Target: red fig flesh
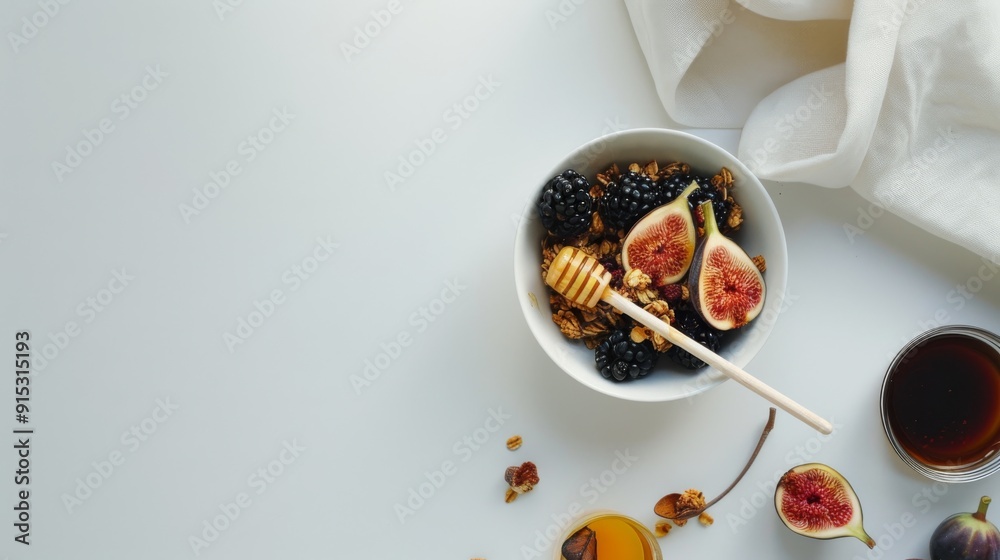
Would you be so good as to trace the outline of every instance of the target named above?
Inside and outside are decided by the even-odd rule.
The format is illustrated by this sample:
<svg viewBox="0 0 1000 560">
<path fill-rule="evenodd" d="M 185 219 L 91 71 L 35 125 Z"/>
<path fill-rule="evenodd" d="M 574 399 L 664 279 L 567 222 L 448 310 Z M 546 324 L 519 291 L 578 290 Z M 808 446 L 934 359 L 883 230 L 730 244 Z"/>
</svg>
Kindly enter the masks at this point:
<svg viewBox="0 0 1000 560">
<path fill-rule="evenodd" d="M 629 232 L 623 244 L 622 255 L 622 263 L 626 272 L 638 268 L 651 277 L 657 287 L 677 282 L 688 272 L 693 257 L 696 241 L 696 233 L 687 198 L 699 186 L 694 182 L 674 200 L 652 211 L 636 223 Z"/>
<path fill-rule="evenodd" d="M 785 473 L 778 483 L 775 494 L 775 503 L 780 519 L 792 531 L 804 536 L 820 539 L 828 539 L 852 536 L 866 543 L 869 548 L 874 547 L 875 541 L 864 531 L 860 502 L 847 480 L 835 470 L 823 464 L 813 463 L 798 466 Z"/>
<path fill-rule="evenodd" d="M 707 201 L 700 206 L 705 218 L 705 236 L 693 257 L 689 279 L 689 288 L 693 307 L 710 326 L 723 331 L 741 327 L 756 318 L 763 309 L 766 291 L 763 277 L 751 258 L 735 243 L 719 231 L 711 202 Z"/>
<path fill-rule="evenodd" d="M 953 515 L 944 520 L 933 533 L 930 542 L 930 555 L 932 560 L 1000 560 L 1000 532 L 995 525 L 986 519 L 986 512 L 991 500 L 988 496 L 982 496 L 978 510 L 974 513 L 962 513 Z"/>
</svg>

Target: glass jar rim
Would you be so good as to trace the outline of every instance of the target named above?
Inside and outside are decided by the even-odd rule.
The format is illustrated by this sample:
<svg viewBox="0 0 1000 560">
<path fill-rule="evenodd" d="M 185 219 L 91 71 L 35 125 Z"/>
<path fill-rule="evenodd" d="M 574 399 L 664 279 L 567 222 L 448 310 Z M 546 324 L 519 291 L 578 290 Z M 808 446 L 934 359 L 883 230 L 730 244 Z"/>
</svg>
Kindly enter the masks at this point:
<svg viewBox="0 0 1000 560">
<path fill-rule="evenodd" d="M 880 414 L 884 431 L 895 452 L 910 468 L 926 477 L 939 482 L 960 483 L 981 480 L 1000 470 L 1000 452 L 995 452 L 969 464 L 951 466 L 929 465 L 912 456 L 903 446 L 894 433 L 890 424 L 887 403 L 887 397 L 891 380 L 899 365 L 909 358 L 911 354 L 932 339 L 948 336 L 961 336 L 984 342 L 1000 355 L 1000 335 L 981 328 L 969 325 L 945 325 L 928 330 L 916 336 L 899 351 L 887 368 L 880 394 Z"/>
</svg>

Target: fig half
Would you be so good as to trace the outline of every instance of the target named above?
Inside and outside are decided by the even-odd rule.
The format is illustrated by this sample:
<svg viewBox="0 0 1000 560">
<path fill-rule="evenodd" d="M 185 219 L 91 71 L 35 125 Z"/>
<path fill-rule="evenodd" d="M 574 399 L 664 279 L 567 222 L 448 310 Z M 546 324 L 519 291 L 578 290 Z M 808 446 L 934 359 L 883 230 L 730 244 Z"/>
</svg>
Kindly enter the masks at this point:
<svg viewBox="0 0 1000 560">
<path fill-rule="evenodd" d="M 762 275 L 752 260 L 741 247 L 720 232 L 715 217 L 711 201 L 706 201 L 699 206 L 704 216 L 705 235 L 693 257 L 688 283 L 692 305 L 706 323 L 717 329 L 723 331 L 739 328 L 756 318 L 763 309 L 766 289 Z"/>
<path fill-rule="evenodd" d="M 698 188 L 698 183 L 693 181 L 674 201 L 655 209 L 639 220 L 631 229 L 625 239 L 622 250 L 622 264 L 626 273 L 637 268 L 649 276 L 657 287 L 677 282 L 688 272 L 694 253 L 697 236 L 687 197 Z"/>
<path fill-rule="evenodd" d="M 780 519 L 792 531 L 801 535 L 818 539 L 830 539 L 850 536 L 857 538 L 873 549 L 875 541 L 864 531 L 861 505 L 852 487 L 840 473 L 828 466 L 818 463 L 809 463 L 792 468 L 781 477 L 775 492 L 775 505 Z"/>
</svg>

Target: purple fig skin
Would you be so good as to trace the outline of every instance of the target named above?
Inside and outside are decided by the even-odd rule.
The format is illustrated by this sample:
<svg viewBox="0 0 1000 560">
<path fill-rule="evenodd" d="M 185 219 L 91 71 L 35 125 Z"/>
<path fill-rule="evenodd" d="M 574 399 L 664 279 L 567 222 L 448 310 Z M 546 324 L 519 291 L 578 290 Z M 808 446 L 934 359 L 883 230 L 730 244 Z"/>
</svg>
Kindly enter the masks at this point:
<svg viewBox="0 0 1000 560">
<path fill-rule="evenodd" d="M 1000 560 L 1000 532 L 995 525 L 986 519 L 986 511 L 991 501 L 988 496 L 983 496 L 977 512 L 955 514 L 944 520 L 933 533 L 930 542 L 930 552 L 931 560 Z"/>
</svg>

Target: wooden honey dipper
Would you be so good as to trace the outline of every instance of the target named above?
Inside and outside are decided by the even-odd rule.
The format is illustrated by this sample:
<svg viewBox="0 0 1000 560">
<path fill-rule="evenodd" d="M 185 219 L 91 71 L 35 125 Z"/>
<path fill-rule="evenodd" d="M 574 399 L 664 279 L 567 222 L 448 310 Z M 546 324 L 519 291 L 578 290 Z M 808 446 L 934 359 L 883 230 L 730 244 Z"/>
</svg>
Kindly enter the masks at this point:
<svg viewBox="0 0 1000 560">
<path fill-rule="evenodd" d="M 831 423 L 812 412 L 687 336 L 609 287 L 612 275 L 594 258 L 576 247 L 564 247 L 557 255 L 550 265 L 545 282 L 557 292 L 577 304 L 592 308 L 600 301 L 606 302 L 688 352 L 820 432 L 829 435 L 833 430 Z"/>
</svg>

